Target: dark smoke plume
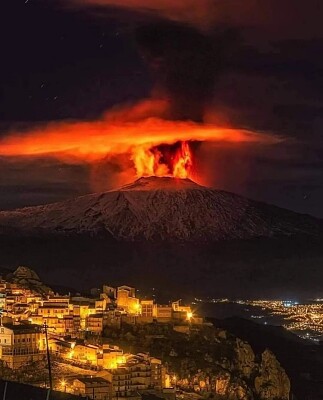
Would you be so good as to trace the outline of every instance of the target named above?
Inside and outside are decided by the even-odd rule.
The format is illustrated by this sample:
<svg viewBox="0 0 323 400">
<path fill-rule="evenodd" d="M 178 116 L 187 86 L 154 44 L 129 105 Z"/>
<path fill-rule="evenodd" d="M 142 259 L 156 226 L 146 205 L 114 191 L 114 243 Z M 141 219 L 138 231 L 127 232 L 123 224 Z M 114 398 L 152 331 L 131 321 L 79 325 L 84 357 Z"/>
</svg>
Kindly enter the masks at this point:
<svg viewBox="0 0 323 400">
<path fill-rule="evenodd" d="M 209 100 L 213 97 L 216 80 L 218 75 L 224 66 L 224 57 L 227 49 L 234 37 L 230 34 L 207 35 L 192 27 L 168 22 L 163 22 L 138 28 L 136 32 L 136 39 L 143 53 L 152 68 L 157 84 L 157 94 L 167 97 L 171 106 L 169 118 L 178 119 L 188 119 L 200 122 L 203 118 L 204 110 Z"/>
</svg>

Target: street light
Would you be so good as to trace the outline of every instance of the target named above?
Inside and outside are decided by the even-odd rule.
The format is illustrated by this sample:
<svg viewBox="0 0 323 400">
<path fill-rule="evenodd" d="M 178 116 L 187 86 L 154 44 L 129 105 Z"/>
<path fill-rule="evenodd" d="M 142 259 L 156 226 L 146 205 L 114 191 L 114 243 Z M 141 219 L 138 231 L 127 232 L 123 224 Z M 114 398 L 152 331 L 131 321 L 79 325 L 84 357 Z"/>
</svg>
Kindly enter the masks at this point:
<svg viewBox="0 0 323 400">
<path fill-rule="evenodd" d="M 65 393 L 66 391 L 67 383 L 65 379 L 63 378 L 60 382 L 60 384 L 62 388 L 62 390 L 63 388 Z"/>
</svg>

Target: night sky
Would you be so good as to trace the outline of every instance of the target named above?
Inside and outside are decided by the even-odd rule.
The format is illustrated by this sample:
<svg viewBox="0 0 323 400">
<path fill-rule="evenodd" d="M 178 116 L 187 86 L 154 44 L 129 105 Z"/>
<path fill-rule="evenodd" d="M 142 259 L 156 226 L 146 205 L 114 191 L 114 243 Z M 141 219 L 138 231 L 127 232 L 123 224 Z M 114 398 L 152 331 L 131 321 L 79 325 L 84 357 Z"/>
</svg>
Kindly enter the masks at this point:
<svg viewBox="0 0 323 400">
<path fill-rule="evenodd" d="M 1 57 L 0 70 L 0 134 L 2 138 L 52 121 L 95 120 L 117 105 L 130 104 L 159 93 L 167 95 L 171 104 L 170 119 L 214 122 L 227 126 L 276 136 L 281 139 L 276 145 L 215 143 L 202 146 L 196 160 L 201 174 L 207 175 L 212 186 L 323 218 L 323 4 L 321 0 L 213 0 L 172 0 L 106 0 L 70 1 L 7 0 L 2 2 L 0 12 Z M 4 156 L 0 156 L 0 210 L 61 200 L 77 195 L 112 188 L 120 171 L 120 160 L 90 166 L 85 162 L 62 161 L 48 156 Z M 94 169 L 99 184 L 90 184 Z"/>
</svg>

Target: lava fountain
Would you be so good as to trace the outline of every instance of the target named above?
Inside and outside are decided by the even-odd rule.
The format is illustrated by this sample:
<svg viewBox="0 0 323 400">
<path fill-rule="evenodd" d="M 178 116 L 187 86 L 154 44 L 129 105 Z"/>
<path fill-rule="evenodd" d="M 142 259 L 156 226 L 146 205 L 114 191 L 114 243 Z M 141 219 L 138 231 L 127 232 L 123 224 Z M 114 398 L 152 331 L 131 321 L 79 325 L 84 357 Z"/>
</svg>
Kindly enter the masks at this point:
<svg viewBox="0 0 323 400">
<path fill-rule="evenodd" d="M 155 146 L 151 148 L 140 147 L 134 148 L 132 158 L 135 166 L 137 177 L 146 176 L 156 176 L 160 177 L 165 176 L 171 176 L 184 179 L 189 177 L 193 166 L 193 157 L 189 141 L 181 141 L 171 145 L 165 145 Z"/>
</svg>

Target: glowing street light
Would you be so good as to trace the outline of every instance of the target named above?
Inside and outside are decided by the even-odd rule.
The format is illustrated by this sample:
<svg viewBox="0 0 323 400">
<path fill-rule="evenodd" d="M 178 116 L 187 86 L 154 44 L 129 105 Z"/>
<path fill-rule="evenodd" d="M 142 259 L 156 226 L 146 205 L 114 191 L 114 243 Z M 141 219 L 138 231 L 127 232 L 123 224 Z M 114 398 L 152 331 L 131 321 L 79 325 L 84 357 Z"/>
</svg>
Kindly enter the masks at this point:
<svg viewBox="0 0 323 400">
<path fill-rule="evenodd" d="M 64 378 L 60 381 L 60 385 L 63 390 L 64 388 L 64 392 L 66 392 L 66 388 L 67 384 L 66 380 Z"/>
<path fill-rule="evenodd" d="M 187 320 L 189 320 L 190 321 L 193 317 L 193 313 L 191 312 L 187 312 Z"/>
</svg>

